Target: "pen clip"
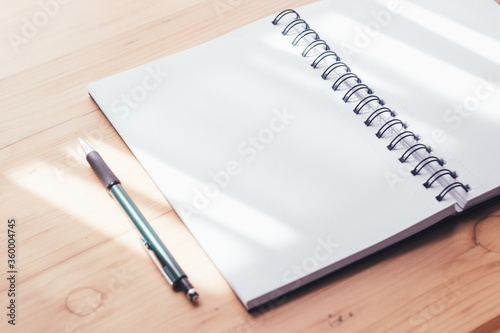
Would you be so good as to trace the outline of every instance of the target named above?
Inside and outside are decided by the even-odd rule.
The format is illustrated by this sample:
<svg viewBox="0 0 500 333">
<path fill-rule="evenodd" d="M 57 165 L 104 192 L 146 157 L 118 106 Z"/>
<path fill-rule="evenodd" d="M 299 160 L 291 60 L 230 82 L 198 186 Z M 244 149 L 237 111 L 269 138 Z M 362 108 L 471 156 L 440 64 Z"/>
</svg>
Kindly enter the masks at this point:
<svg viewBox="0 0 500 333">
<path fill-rule="evenodd" d="M 174 285 L 172 281 L 165 272 L 162 266 L 155 253 L 149 246 L 148 242 L 140 238 L 139 239 L 139 240 L 142 246 L 150 257 L 156 266 L 165 278 L 169 283 L 170 285 Z"/>
</svg>

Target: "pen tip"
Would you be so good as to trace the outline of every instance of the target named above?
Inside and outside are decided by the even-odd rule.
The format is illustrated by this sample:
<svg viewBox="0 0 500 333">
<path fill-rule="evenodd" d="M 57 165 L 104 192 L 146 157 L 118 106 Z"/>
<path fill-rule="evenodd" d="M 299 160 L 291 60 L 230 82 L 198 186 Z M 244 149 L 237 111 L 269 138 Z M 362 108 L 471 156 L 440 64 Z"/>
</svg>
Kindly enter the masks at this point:
<svg viewBox="0 0 500 333">
<path fill-rule="evenodd" d="M 91 152 L 94 151 L 91 146 L 87 143 L 81 138 L 79 137 L 78 139 L 84 152 L 85 152 L 85 155 L 87 155 Z"/>
</svg>

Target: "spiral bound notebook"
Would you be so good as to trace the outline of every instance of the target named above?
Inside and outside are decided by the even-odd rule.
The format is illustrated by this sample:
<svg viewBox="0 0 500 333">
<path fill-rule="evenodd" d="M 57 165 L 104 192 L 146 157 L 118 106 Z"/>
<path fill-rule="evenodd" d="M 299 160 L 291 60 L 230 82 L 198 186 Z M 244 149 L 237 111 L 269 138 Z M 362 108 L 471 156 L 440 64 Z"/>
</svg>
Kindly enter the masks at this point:
<svg viewBox="0 0 500 333">
<path fill-rule="evenodd" d="M 460 1 L 367 1 L 330 0 L 279 13 L 255 22 L 212 41 L 90 84 L 89 89 L 91 95 L 227 281 L 246 308 L 253 308 L 413 234 L 445 218 L 498 195 L 500 191 L 500 63 L 500 7 L 492 0 Z"/>
</svg>

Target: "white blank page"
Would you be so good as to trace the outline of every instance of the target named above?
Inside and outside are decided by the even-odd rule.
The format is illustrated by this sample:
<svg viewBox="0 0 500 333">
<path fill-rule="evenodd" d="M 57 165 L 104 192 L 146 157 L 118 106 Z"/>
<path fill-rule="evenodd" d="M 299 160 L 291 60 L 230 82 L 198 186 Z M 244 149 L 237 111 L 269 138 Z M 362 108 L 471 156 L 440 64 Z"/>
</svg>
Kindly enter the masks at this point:
<svg viewBox="0 0 500 333">
<path fill-rule="evenodd" d="M 97 103 L 247 308 L 256 306 L 416 232 L 454 213 L 453 200 L 436 201 L 436 190 L 427 190 L 411 176 L 401 174 L 401 165 L 386 147 L 388 139 L 377 139 L 352 111 L 353 105 L 342 103 L 341 94 L 332 91 L 317 71 L 308 66 L 313 59 L 304 59 L 280 32 L 282 28 L 271 25 L 273 15 L 205 44 L 91 84 L 88 89 Z M 324 36 L 334 35 L 336 31 L 323 31 Z"/>
</svg>

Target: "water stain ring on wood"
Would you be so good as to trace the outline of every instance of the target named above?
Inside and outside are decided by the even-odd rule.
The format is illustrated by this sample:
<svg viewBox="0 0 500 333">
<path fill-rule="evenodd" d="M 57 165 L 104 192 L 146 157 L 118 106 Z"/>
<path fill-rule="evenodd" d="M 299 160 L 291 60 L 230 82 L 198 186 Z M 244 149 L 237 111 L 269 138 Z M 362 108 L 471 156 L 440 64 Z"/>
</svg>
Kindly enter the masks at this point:
<svg viewBox="0 0 500 333">
<path fill-rule="evenodd" d="M 474 239 L 476 244 L 488 250 L 493 252 L 500 253 L 500 214 L 488 216 L 480 220 L 475 224 L 474 229 Z"/>
<path fill-rule="evenodd" d="M 65 304 L 67 309 L 71 312 L 80 316 L 85 316 L 97 311 L 102 304 L 104 294 L 97 290 L 91 287 L 80 287 L 71 291 L 66 297 Z"/>
</svg>

